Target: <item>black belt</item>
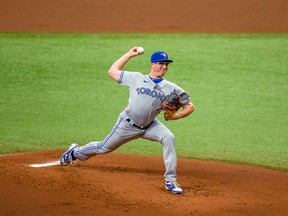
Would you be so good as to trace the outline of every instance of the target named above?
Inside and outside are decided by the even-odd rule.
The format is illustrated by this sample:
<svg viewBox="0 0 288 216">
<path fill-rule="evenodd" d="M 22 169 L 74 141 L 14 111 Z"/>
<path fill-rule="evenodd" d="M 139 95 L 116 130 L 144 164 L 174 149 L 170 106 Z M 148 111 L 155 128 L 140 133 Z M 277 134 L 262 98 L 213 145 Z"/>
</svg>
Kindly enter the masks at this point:
<svg viewBox="0 0 288 216">
<path fill-rule="evenodd" d="M 141 127 L 137 125 L 134 123 L 132 125 L 137 128 L 143 130 L 147 128 L 150 124 L 144 127 Z M 132 119 L 128 118 L 125 120 L 130 123 L 132 121 L 130 120 Z"/>
</svg>

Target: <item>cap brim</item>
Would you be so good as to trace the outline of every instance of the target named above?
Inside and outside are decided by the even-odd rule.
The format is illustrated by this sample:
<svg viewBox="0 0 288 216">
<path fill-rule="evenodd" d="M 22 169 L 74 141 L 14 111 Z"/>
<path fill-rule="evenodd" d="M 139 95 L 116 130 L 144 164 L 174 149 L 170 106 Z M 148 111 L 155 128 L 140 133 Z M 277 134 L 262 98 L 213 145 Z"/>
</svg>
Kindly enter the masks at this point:
<svg viewBox="0 0 288 216">
<path fill-rule="evenodd" d="M 164 59 L 166 60 L 158 60 L 154 62 L 167 62 L 172 63 L 173 61 L 174 60 L 170 60 Z"/>
</svg>

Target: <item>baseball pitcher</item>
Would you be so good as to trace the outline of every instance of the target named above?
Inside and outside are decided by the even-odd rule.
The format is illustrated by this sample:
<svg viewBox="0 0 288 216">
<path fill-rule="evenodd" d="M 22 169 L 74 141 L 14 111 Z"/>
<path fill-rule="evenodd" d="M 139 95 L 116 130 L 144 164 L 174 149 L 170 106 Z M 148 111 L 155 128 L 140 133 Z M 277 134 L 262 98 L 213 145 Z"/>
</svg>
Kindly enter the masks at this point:
<svg viewBox="0 0 288 216">
<path fill-rule="evenodd" d="M 174 83 L 168 81 L 163 78 L 167 72 L 170 64 L 174 61 L 169 59 L 167 52 L 159 51 L 152 54 L 150 64 L 150 73 L 146 75 L 138 72 L 130 72 L 123 69 L 127 62 L 136 56 L 140 55 L 144 52 L 143 48 L 134 47 L 112 64 L 108 72 L 111 78 L 120 84 L 128 87 L 130 92 L 129 102 L 126 108 L 120 114 L 112 130 L 104 140 L 91 142 L 79 148 L 78 144 L 72 144 L 65 153 L 61 156 L 60 161 L 61 165 L 65 166 L 71 162 L 73 164 L 76 159 L 82 160 L 86 160 L 98 154 L 105 154 L 113 151 L 126 143 L 135 139 L 141 138 L 161 143 L 163 147 L 163 155 L 166 170 L 164 174 L 166 189 L 170 191 L 174 194 L 180 194 L 183 192 L 176 180 L 176 173 L 177 161 L 175 147 L 175 140 L 174 136 L 170 130 L 155 117 L 163 110 L 165 120 L 177 120 L 188 116 L 194 111 L 194 107 L 187 92 Z"/>
</svg>

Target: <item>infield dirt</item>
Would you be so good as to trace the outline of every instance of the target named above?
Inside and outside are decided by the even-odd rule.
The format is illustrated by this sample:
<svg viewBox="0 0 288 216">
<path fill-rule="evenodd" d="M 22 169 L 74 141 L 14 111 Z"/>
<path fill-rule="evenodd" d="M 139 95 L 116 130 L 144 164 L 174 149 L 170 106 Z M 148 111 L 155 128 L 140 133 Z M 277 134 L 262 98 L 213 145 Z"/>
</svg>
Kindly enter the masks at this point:
<svg viewBox="0 0 288 216">
<path fill-rule="evenodd" d="M 164 166 L 162 157 L 118 154 L 114 153 L 97 156 L 85 162 L 79 162 L 77 166 L 62 167 L 58 165 L 39 168 L 30 167 L 31 164 L 52 162 L 58 159 L 65 150 L 60 151 L 51 151 L 31 152 L 0 156 L 0 214 L 6 216 L 67 215 L 197 215 L 225 216 L 238 215 L 268 215 L 286 215 L 288 211 L 288 173 L 284 172 L 247 166 L 185 159 L 178 159 L 178 180 L 184 190 L 183 195 L 174 195 L 165 190 L 163 177 Z M 1 0 L 0 15 L 0 32 L 125 32 L 208 33 L 287 33 L 288 23 L 287 15 L 288 3 L 284 0 L 189 0 L 176 1 L 166 0 L 147 0 L 143 1 L 121 0 L 94 1 L 88 0 L 41 0 Z"/>
</svg>

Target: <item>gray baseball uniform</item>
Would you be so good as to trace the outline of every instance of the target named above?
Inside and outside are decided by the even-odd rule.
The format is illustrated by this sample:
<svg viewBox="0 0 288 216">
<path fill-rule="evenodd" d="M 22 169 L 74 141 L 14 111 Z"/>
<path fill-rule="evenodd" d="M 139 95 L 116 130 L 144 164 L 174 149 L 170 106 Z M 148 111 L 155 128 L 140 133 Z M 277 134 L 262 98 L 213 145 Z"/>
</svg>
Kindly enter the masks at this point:
<svg viewBox="0 0 288 216">
<path fill-rule="evenodd" d="M 164 175 L 166 181 L 176 181 L 176 171 L 177 161 L 175 148 L 174 144 L 175 140 L 174 136 L 168 128 L 158 120 L 155 117 L 162 111 L 162 102 L 169 93 L 174 92 L 180 96 L 180 102 L 183 104 L 187 104 L 191 101 L 189 95 L 181 88 L 175 84 L 164 79 L 160 82 L 156 84 L 150 77 L 149 75 L 144 75 L 138 72 L 129 72 L 123 70 L 118 83 L 126 86 L 130 89 L 130 94 L 128 106 L 121 112 L 117 121 L 111 132 L 108 135 L 103 141 L 99 141 L 91 142 L 84 146 L 75 148 L 74 155 L 77 159 L 86 160 L 95 155 L 108 153 L 116 149 L 122 145 L 134 139 L 141 138 L 159 142 L 163 145 L 163 154 L 166 171 Z"/>
</svg>

